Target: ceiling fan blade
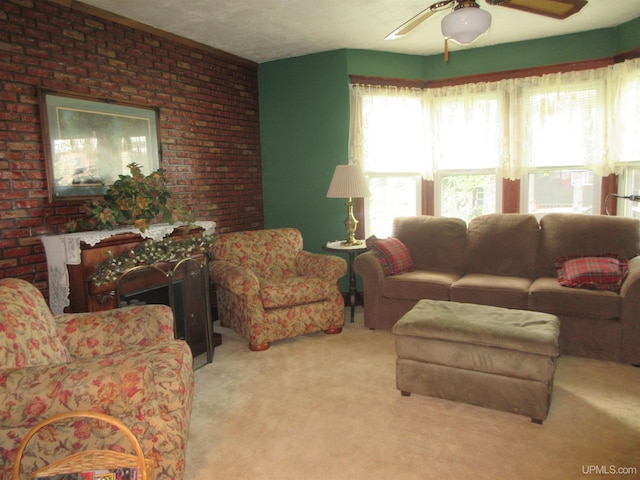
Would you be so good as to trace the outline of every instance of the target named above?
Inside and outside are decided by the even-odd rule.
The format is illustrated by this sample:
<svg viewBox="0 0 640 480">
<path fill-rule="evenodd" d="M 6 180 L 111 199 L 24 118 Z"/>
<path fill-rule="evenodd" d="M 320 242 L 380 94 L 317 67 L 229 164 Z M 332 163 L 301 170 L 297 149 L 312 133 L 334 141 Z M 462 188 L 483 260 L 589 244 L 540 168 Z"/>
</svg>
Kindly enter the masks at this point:
<svg viewBox="0 0 640 480">
<path fill-rule="evenodd" d="M 497 5 L 557 19 L 564 19 L 578 12 L 587 4 L 587 0 L 485 0 L 489 5 Z"/>
<path fill-rule="evenodd" d="M 409 33 L 434 14 L 456 0 L 443 0 L 445 1 L 438 2 L 425 9 L 397 28 L 384 38 L 387 40 L 391 40 L 403 37 Z"/>
</svg>

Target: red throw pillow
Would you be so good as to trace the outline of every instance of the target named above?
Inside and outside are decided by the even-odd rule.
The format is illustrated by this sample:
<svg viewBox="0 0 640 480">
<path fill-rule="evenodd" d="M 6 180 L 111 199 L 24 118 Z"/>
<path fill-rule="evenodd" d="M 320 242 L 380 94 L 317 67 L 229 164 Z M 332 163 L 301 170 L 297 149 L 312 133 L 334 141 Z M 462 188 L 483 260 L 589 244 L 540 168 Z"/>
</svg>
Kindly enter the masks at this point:
<svg viewBox="0 0 640 480">
<path fill-rule="evenodd" d="M 561 257 L 556 264 L 558 271 L 558 280 L 561 285 L 569 287 L 616 291 L 619 290 L 628 273 L 628 260 L 615 254 L 605 254 L 607 255 L 577 256 Z"/>
<path fill-rule="evenodd" d="M 394 275 L 414 270 L 415 268 L 408 249 L 401 241 L 396 238 L 391 237 L 384 239 L 378 239 L 372 235 L 366 241 L 367 248 L 372 251 L 380 262 L 384 272 L 385 276 Z"/>
</svg>

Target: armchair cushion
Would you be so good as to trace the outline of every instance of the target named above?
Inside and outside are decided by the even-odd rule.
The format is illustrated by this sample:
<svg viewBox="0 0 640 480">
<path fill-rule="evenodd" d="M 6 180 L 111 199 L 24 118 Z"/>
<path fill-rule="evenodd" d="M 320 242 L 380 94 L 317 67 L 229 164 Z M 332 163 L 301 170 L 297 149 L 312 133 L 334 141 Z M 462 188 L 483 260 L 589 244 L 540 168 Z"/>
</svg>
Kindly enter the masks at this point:
<svg viewBox="0 0 640 480">
<path fill-rule="evenodd" d="M 261 283 L 262 302 L 265 309 L 272 308 L 280 308 L 284 307 L 318 302 L 328 298 L 332 295 L 333 291 L 332 285 L 326 281 L 318 278 L 302 277 L 293 277 L 274 281 L 265 281 Z"/>
<path fill-rule="evenodd" d="M 0 280 L 0 365 L 5 368 L 17 368 L 65 363 L 71 359 L 69 353 L 56 333 L 55 322 L 52 314 L 39 291 L 35 286 L 18 279 L 7 278 Z"/>
</svg>

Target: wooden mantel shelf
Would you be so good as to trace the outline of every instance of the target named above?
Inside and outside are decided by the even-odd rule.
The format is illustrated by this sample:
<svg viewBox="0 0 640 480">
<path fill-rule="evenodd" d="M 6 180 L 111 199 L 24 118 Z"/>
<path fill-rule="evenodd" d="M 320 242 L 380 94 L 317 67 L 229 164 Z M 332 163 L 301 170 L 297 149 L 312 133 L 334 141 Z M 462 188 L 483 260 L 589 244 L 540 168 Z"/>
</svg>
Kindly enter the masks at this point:
<svg viewBox="0 0 640 480">
<path fill-rule="evenodd" d="M 47 257 L 49 280 L 50 306 L 53 313 L 93 311 L 89 301 L 89 278 L 95 274 L 99 264 L 108 259 L 110 254 L 119 255 L 138 246 L 149 239 L 159 240 L 165 237 L 178 238 L 187 238 L 194 235 L 213 234 L 216 222 L 194 222 L 198 228 L 189 228 L 179 225 L 151 225 L 147 231 L 141 232 L 134 229 L 124 229 L 105 231 L 74 233 L 41 237 Z"/>
</svg>

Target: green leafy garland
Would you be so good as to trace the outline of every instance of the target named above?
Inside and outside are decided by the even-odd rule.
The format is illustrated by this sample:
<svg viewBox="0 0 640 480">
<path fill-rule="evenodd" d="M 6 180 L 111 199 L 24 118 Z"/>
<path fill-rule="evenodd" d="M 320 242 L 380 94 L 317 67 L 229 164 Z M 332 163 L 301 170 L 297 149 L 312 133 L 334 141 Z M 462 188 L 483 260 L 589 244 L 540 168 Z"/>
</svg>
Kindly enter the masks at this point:
<svg viewBox="0 0 640 480">
<path fill-rule="evenodd" d="M 92 282 L 97 286 L 105 285 L 116 282 L 120 275 L 129 269 L 141 265 L 150 265 L 168 262 L 175 262 L 198 253 L 206 253 L 211 243 L 212 235 L 202 235 L 179 240 L 168 238 L 156 241 L 150 240 L 143 242 L 140 246 L 125 253 L 117 256 L 108 251 L 110 258 L 98 265 L 96 274 L 92 278 Z"/>
</svg>

